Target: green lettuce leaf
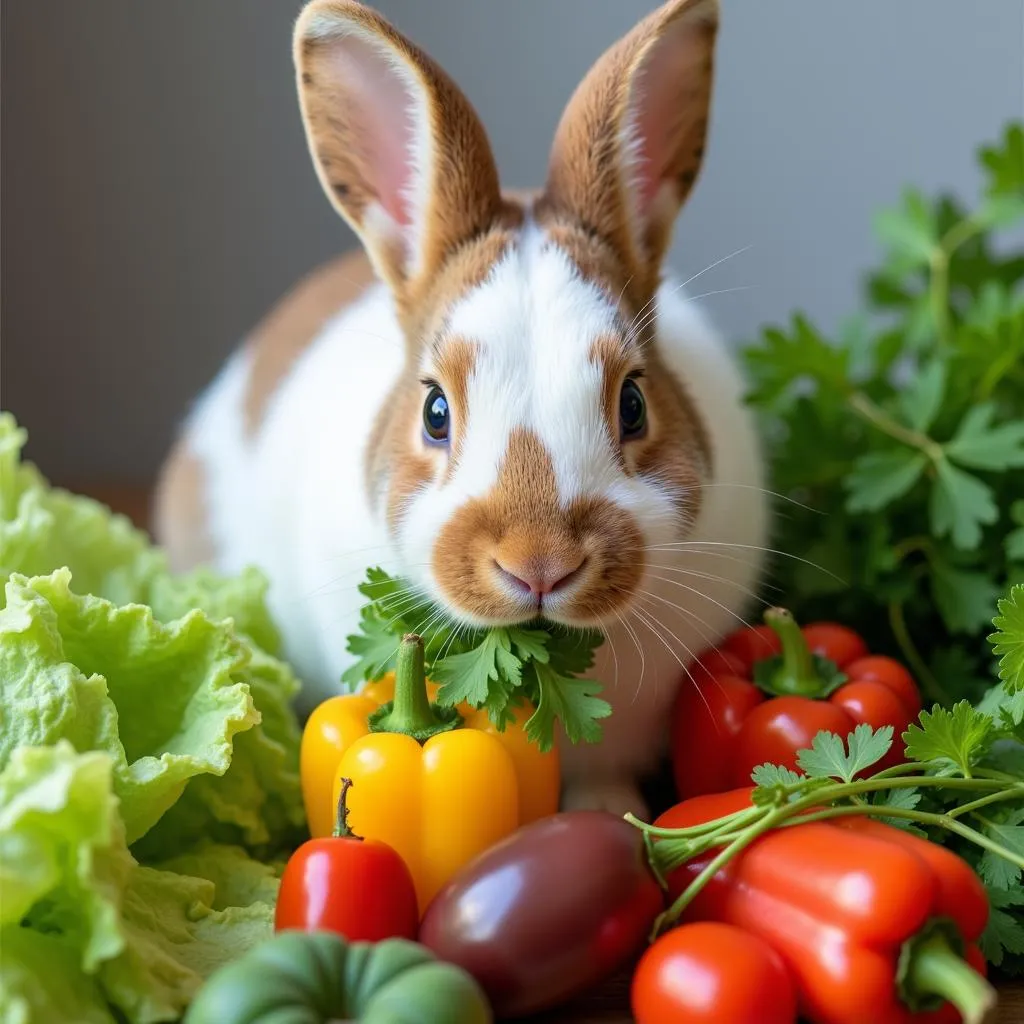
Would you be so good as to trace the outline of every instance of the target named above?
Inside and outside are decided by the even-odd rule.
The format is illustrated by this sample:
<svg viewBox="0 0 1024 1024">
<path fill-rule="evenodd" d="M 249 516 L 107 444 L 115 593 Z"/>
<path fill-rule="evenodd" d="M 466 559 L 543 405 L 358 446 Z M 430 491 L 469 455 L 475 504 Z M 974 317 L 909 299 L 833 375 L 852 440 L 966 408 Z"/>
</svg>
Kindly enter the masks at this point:
<svg viewBox="0 0 1024 1024">
<path fill-rule="evenodd" d="M 274 868 L 251 861 L 243 850 L 208 845 L 159 869 L 140 865 L 128 850 L 114 792 L 114 763 L 104 752 L 78 753 L 63 739 L 50 747 L 19 747 L 0 776 L 0 853 L 2 861 L 3 982 L 15 992 L 17 1020 L 109 1020 L 101 1012 L 107 1002 L 133 1024 L 177 1020 L 209 973 L 273 934 Z M 59 984 L 50 988 L 49 953 L 60 965 Z M 66 1012 L 54 1017 L 55 1007 L 67 1005 Z"/>
<path fill-rule="evenodd" d="M 0 741 L 0 768 L 19 746 L 52 744 L 65 737 L 79 750 L 104 750 L 114 762 L 115 785 L 130 844 L 146 833 L 180 797 L 189 779 L 204 772 L 224 776 L 232 762 L 232 738 L 260 721 L 247 686 L 231 676 L 245 661 L 247 651 L 229 630 L 196 611 L 167 626 L 156 621 L 148 607 L 141 605 L 116 606 L 101 598 L 71 592 L 71 574 L 63 568 L 46 577 L 11 576 L 6 588 L 6 606 L 0 613 L 0 701 L 5 725 Z"/>
</svg>

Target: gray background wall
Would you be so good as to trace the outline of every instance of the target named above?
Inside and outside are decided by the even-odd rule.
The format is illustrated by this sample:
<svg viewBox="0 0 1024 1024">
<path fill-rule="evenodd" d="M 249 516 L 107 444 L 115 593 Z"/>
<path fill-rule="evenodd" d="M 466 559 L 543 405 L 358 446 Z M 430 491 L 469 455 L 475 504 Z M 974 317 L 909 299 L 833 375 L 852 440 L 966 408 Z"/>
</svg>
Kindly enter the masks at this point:
<svg viewBox="0 0 1024 1024">
<path fill-rule="evenodd" d="M 297 113 L 290 60 L 290 32 L 298 0 L 57 0 L 4 0 L 2 8 L 2 406 L 14 412 L 31 432 L 30 455 L 56 480 L 145 481 L 152 476 L 182 411 L 240 337 L 302 273 L 355 241 L 322 197 L 308 161 Z M 895 198 L 904 182 L 975 192 L 974 148 L 1024 111 L 1024 3 L 1020 0 L 725 0 L 716 100 L 705 174 L 678 224 L 672 262 L 687 276 L 741 247 L 752 248 L 701 277 L 699 292 L 742 288 L 706 299 L 718 322 L 738 341 L 802 307 L 829 329 L 856 306 L 860 273 L 875 257 L 870 214 Z M 465 88 L 490 131 L 506 183 L 535 183 L 543 173 L 548 144 L 563 103 L 590 63 L 610 42 L 656 5 L 652 0 L 380 0 L 377 6 L 442 62 Z"/>
</svg>

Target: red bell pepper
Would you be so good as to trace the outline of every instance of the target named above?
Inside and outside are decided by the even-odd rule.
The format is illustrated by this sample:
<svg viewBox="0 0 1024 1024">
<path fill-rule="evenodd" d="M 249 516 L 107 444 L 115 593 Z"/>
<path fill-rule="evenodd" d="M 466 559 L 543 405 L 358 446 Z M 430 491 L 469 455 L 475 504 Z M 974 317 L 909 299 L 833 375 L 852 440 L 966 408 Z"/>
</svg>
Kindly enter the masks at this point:
<svg viewBox="0 0 1024 1024">
<path fill-rule="evenodd" d="M 894 727 L 894 743 L 884 758 L 869 769 L 873 772 L 902 762 L 904 754 L 900 734 L 917 718 L 922 706 L 917 685 L 904 667 L 890 657 L 870 655 L 862 639 L 849 628 L 823 621 L 800 628 L 785 609 L 769 609 L 765 616 L 767 624 L 737 631 L 691 666 L 680 687 L 672 713 L 672 764 L 678 795 L 683 798 L 749 785 L 753 768 L 767 761 L 797 770 L 797 751 L 810 747 L 815 735 L 823 729 L 845 737 L 859 724 Z"/>
<path fill-rule="evenodd" d="M 785 826 L 765 832 L 723 866 L 694 897 L 680 916 L 682 921 L 715 921 L 739 927 L 767 942 L 784 960 L 796 983 L 800 1013 L 815 1024 L 950 1024 L 990 1020 L 996 995 L 985 978 L 985 964 L 977 945 L 990 913 L 983 885 L 968 864 L 949 850 L 877 821 L 854 816 Z M 751 787 L 685 800 L 660 816 L 655 825 L 672 830 L 703 824 L 751 806 Z M 709 850 L 671 871 L 666 879 L 670 897 L 676 899 L 720 851 Z M 674 842 L 666 837 L 655 841 L 655 860 L 658 844 Z"/>
</svg>

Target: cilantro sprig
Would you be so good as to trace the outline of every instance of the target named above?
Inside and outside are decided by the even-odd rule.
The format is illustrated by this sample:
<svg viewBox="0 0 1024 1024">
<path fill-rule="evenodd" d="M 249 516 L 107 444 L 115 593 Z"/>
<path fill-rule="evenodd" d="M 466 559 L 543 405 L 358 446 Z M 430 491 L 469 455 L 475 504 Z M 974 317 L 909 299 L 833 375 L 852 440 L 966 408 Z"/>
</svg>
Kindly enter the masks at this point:
<svg viewBox="0 0 1024 1024">
<path fill-rule="evenodd" d="M 766 763 L 753 769 L 751 807 L 690 828 L 668 829 L 657 827 L 626 817 L 646 834 L 653 868 L 661 875 L 709 851 L 718 851 L 659 921 L 656 930 L 674 921 L 722 866 L 770 829 L 854 815 L 869 816 L 950 846 L 974 868 L 988 890 L 991 914 L 982 944 L 989 962 L 1009 973 L 1024 973 L 1024 690 L 1014 670 L 1013 656 L 1024 644 L 1024 585 L 1016 585 L 999 605 L 998 630 L 989 638 L 994 649 L 1010 651 L 1010 672 L 1003 661 L 1002 678 L 977 706 L 963 700 L 948 708 L 937 705 L 925 711 L 898 738 L 890 725 L 877 729 L 861 723 L 846 737 L 819 731 L 809 748 L 798 752 L 797 770 Z M 896 741 L 903 745 L 905 762 L 883 770 L 873 770 Z"/>
<path fill-rule="evenodd" d="M 393 670 L 400 640 L 406 632 L 423 636 L 428 676 L 439 685 L 436 701 L 445 707 L 464 703 L 485 709 L 498 730 L 505 730 L 518 708 L 527 700 L 535 707 L 524 728 L 529 739 L 544 751 L 553 746 L 556 722 L 560 722 L 570 742 L 597 742 L 601 736 L 600 720 L 611 714 L 611 706 L 598 696 L 600 684 L 582 677 L 593 664 L 594 651 L 603 639 L 598 631 L 571 630 L 552 624 L 473 629 L 457 623 L 403 580 L 393 578 L 379 568 L 370 568 L 359 590 L 368 600 L 361 610 L 359 632 L 348 638 L 348 649 L 356 658 L 341 678 L 352 689 L 366 680 L 376 680 Z"/>
<path fill-rule="evenodd" d="M 930 698 L 946 706 L 980 697 L 990 672 L 980 641 L 1009 585 L 1024 581 L 1024 344 L 1024 254 L 1014 230 L 1024 221 L 1024 123 L 1011 123 L 997 142 L 978 151 L 984 191 L 971 206 L 954 197 L 907 189 L 897 207 L 881 212 L 874 225 L 884 253 L 879 267 L 868 276 L 863 310 L 830 338 L 799 313 L 788 327 L 770 327 L 745 350 L 750 400 L 771 440 L 772 489 L 793 500 L 776 522 L 775 550 L 801 553 L 804 561 L 783 559 L 772 570 L 792 612 L 804 622 L 822 618 L 854 624 L 874 652 L 893 654 L 909 665 Z M 1024 652 L 1001 651 L 1018 677 L 1024 672 Z M 1021 616 L 1020 602 L 1003 614 Z"/>
</svg>

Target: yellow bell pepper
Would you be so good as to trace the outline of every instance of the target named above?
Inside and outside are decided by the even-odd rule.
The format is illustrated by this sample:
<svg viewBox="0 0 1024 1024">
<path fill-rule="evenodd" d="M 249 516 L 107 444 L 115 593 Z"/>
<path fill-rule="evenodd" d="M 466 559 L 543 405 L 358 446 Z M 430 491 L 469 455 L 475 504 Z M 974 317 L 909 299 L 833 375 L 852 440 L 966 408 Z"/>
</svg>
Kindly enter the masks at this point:
<svg viewBox="0 0 1024 1024">
<path fill-rule="evenodd" d="M 301 744 L 301 774 L 304 803 L 312 836 L 330 836 L 343 778 L 352 780 L 347 795 L 350 828 L 358 835 L 388 843 L 404 858 L 415 880 L 421 914 L 435 893 L 468 862 L 520 826 L 558 811 L 560 771 L 557 749 L 542 753 L 526 736 L 522 726 L 533 711 L 528 705 L 516 709 L 515 720 L 499 733 L 484 711 L 468 707 L 442 708 L 433 703 L 438 687 L 424 677 L 423 642 L 418 636 L 406 636 L 401 643 L 396 672 L 354 694 L 329 698 L 315 709 L 306 723 Z"/>
</svg>

